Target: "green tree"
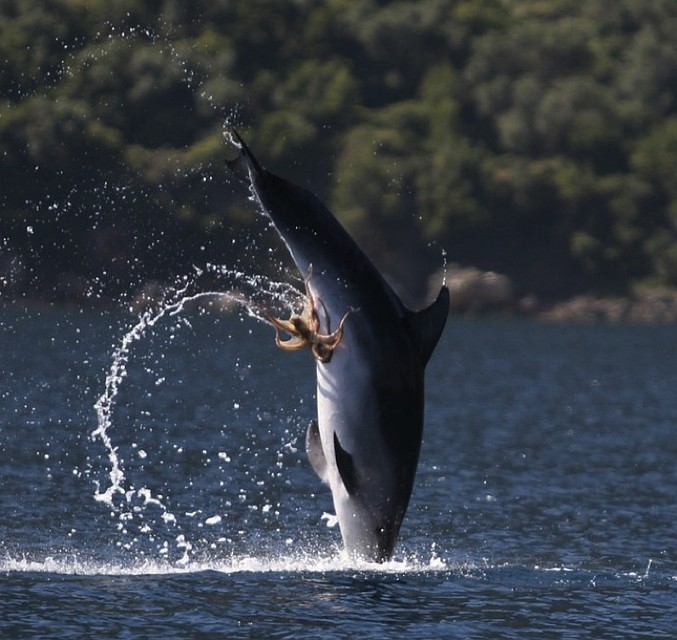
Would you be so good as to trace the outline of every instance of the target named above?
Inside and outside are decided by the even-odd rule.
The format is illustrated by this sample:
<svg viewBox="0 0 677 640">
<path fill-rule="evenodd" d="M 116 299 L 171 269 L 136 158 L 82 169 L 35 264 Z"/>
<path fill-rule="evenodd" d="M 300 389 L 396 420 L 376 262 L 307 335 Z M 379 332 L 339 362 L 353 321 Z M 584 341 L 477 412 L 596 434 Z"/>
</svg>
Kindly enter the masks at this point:
<svg viewBox="0 0 677 640">
<path fill-rule="evenodd" d="M 235 260 L 228 235 L 249 233 L 258 223 L 226 183 L 224 122 L 236 123 L 269 168 L 311 188 L 327 201 L 387 272 L 402 280 L 420 281 L 439 262 L 420 259 L 432 241 L 446 247 L 452 260 L 508 272 L 523 290 L 554 296 L 585 290 L 625 292 L 637 283 L 677 287 L 675 159 L 677 103 L 677 4 L 672 0 L 425 0 L 300 2 L 296 0 L 150 0 L 5 0 L 0 5 L 0 247 L 24 262 L 26 292 L 40 286 L 42 296 L 64 288 L 58 282 L 109 278 L 121 292 L 149 277 L 165 278 L 203 260 Z"/>
</svg>

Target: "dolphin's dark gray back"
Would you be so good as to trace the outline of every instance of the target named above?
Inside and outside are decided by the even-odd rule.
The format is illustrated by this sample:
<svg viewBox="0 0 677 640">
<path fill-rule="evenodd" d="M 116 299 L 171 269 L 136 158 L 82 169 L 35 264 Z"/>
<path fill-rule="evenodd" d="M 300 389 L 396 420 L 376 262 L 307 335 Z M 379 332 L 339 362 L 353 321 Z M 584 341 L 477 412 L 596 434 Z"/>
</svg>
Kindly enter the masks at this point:
<svg viewBox="0 0 677 640">
<path fill-rule="evenodd" d="M 280 234 L 305 280 L 311 305 L 317 305 L 321 333 L 327 334 L 349 313 L 342 336 L 330 359 L 316 361 L 318 420 L 309 428 L 306 441 L 309 459 L 317 474 L 330 485 L 344 543 L 350 552 L 379 562 L 390 557 L 411 495 L 422 438 L 424 406 L 424 369 L 445 325 L 449 308 L 449 292 L 444 286 L 432 306 L 420 312 L 409 311 L 354 240 L 314 194 L 263 169 L 236 131 L 231 132 L 240 150 L 238 158 L 227 163 L 233 172 L 249 182 L 254 194 Z"/>
<path fill-rule="evenodd" d="M 311 265 L 315 268 L 325 264 L 326 276 L 346 283 L 361 282 L 360 291 L 369 292 L 360 299 L 355 300 L 356 291 L 347 292 L 344 307 L 359 307 L 362 313 L 372 314 L 375 318 L 391 313 L 400 318 L 415 348 L 420 366 L 424 368 L 437 343 L 447 320 L 449 307 L 449 293 L 447 287 L 442 287 L 435 302 L 425 310 L 414 312 L 408 310 L 372 262 L 335 217 L 313 193 L 286 180 L 264 169 L 234 128 L 230 130 L 241 150 L 238 157 L 227 163 L 232 172 L 243 180 L 251 181 L 255 194 L 285 242 L 304 278 L 308 277 Z"/>
</svg>

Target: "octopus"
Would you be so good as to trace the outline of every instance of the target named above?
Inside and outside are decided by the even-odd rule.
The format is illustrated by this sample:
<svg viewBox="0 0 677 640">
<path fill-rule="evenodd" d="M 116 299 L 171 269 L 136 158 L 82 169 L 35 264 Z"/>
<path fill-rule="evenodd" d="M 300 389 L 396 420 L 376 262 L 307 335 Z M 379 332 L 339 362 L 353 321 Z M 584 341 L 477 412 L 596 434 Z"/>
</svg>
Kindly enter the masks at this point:
<svg viewBox="0 0 677 640">
<path fill-rule="evenodd" d="M 320 319 L 318 312 L 318 301 L 310 290 L 309 285 L 311 275 L 305 280 L 306 302 L 300 314 L 292 314 L 288 320 L 278 318 L 266 312 L 266 318 L 274 328 L 276 333 L 275 342 L 280 349 L 287 351 L 295 351 L 309 348 L 317 362 L 328 363 L 331 359 L 333 352 L 342 340 L 345 322 L 347 318 L 354 310 L 350 309 L 343 316 L 336 330 L 330 333 L 322 333 Z M 290 335 L 289 339 L 283 340 L 280 335 L 281 331 Z M 323 303 L 319 300 L 319 304 L 324 307 Z"/>
</svg>

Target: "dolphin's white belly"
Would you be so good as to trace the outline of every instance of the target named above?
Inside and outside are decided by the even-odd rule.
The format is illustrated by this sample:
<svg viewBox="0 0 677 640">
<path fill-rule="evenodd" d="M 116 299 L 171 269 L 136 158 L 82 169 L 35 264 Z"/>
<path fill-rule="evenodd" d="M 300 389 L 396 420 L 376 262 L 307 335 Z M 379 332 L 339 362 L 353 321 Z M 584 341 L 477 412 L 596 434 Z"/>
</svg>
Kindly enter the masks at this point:
<svg viewBox="0 0 677 640">
<path fill-rule="evenodd" d="M 423 370 L 443 328 L 448 312 L 448 291 L 444 287 L 432 307 L 415 314 L 408 311 L 372 263 L 328 209 L 311 193 L 263 169 L 234 128 L 231 133 L 240 151 L 238 158 L 227 163 L 234 174 L 246 180 L 287 246 L 306 283 L 314 314 L 304 336 L 317 359 L 317 385 L 318 421 L 310 424 L 306 442 L 310 462 L 318 475 L 330 485 L 345 547 L 352 554 L 375 560 L 390 559 L 408 502 L 418 461 L 423 415 Z M 346 320 L 341 338 L 341 319 Z M 318 357 L 320 343 L 326 348 Z"/>
<path fill-rule="evenodd" d="M 378 394 L 374 392 L 375 372 L 369 367 L 369 359 L 360 353 L 347 328 L 344 339 L 335 351 L 329 364 L 317 364 L 317 398 L 319 431 L 326 465 L 326 480 L 330 486 L 345 546 L 349 552 L 369 557 L 378 544 L 376 532 L 384 526 L 381 516 L 387 509 L 387 501 L 395 481 L 379 421 Z M 336 438 L 342 449 L 351 457 L 356 487 L 347 487 L 338 468 L 336 446 Z"/>
</svg>

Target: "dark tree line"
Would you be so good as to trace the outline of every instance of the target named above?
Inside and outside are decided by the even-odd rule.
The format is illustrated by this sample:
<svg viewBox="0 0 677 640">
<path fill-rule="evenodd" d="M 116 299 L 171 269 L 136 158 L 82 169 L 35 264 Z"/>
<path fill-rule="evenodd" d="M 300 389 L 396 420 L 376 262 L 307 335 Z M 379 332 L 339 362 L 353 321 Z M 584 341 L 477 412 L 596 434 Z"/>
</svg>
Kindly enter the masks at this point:
<svg viewBox="0 0 677 640">
<path fill-rule="evenodd" d="M 243 249 L 233 238 L 254 238 L 263 225 L 227 178 L 222 159 L 230 153 L 223 134 L 226 119 L 238 124 L 268 167 L 314 189 L 325 200 L 387 272 L 400 281 L 416 280 L 439 264 L 438 246 L 446 248 L 450 260 L 509 273 L 521 291 L 557 298 L 581 291 L 624 293 L 638 287 L 677 287 L 677 4 L 672 0 L 416 0 L 404 1 L 182 0 L 0 0 L 0 294 L 4 297 L 31 295 L 53 298 L 124 293 L 150 278 L 164 279 L 205 262 L 258 262 L 261 251 Z"/>
</svg>

